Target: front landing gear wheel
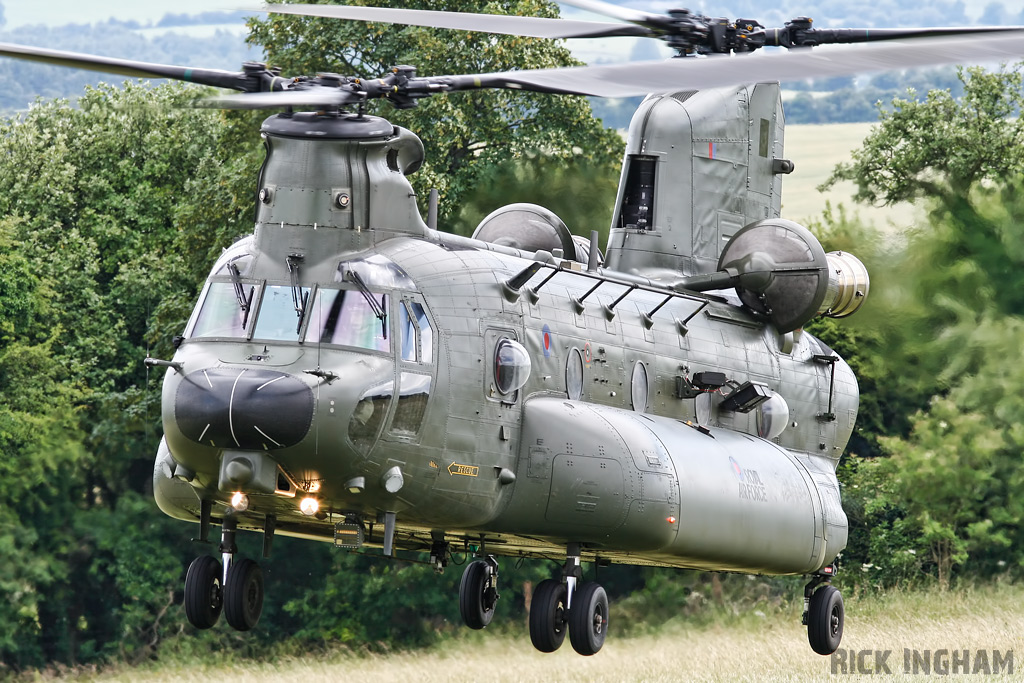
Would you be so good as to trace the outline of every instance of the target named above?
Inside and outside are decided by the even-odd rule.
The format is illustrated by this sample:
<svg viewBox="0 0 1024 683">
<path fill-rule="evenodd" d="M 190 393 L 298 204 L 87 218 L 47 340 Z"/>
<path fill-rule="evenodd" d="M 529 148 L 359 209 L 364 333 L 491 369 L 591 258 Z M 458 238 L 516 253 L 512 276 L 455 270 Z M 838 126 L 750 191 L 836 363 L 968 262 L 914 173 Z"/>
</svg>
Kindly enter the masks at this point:
<svg viewBox="0 0 1024 683">
<path fill-rule="evenodd" d="M 567 586 L 559 580 L 547 579 L 538 584 L 531 603 L 529 618 L 529 627 L 531 640 L 535 648 L 542 652 L 555 652 L 564 641 L 566 630 Z"/>
<path fill-rule="evenodd" d="M 811 648 L 820 655 L 830 655 L 838 649 L 843 635 L 844 617 L 844 604 L 839 590 L 830 585 L 826 585 L 811 595 L 807 619 L 808 637 Z"/>
<path fill-rule="evenodd" d="M 225 616 L 229 624 L 238 631 L 248 631 L 258 623 L 262 609 L 264 590 L 262 571 L 257 563 L 247 558 L 233 561 L 229 569 L 224 594 L 224 606 Z"/>
<path fill-rule="evenodd" d="M 464 571 L 460 585 L 459 596 L 460 613 L 465 624 L 470 628 L 479 630 L 487 626 L 492 620 L 494 613 L 494 609 L 498 596 L 496 588 L 496 567 L 490 560 L 478 559 L 470 563 Z"/>
<path fill-rule="evenodd" d="M 211 556 L 200 556 L 191 563 L 188 569 L 185 581 L 184 607 L 187 619 L 197 629 L 208 629 L 215 625 L 219 618 L 223 604 L 223 592 L 221 582 L 221 563 Z"/>
<path fill-rule="evenodd" d="M 578 587 L 573 597 L 568 622 L 570 640 L 574 650 L 581 655 L 588 656 L 596 654 L 603 646 L 607 633 L 609 604 L 605 589 L 595 582 L 586 582 Z"/>
</svg>

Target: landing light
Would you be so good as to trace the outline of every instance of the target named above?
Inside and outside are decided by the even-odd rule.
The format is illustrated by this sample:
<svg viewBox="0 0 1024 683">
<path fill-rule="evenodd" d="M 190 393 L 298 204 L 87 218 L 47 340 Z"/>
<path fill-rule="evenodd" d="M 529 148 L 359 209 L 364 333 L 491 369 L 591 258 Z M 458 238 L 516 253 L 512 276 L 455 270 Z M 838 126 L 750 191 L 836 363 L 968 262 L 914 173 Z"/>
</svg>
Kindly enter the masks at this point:
<svg viewBox="0 0 1024 683">
<path fill-rule="evenodd" d="M 249 500 L 247 496 L 240 492 L 236 492 L 232 495 L 230 503 L 232 508 L 237 512 L 245 512 L 249 506 Z"/>
<path fill-rule="evenodd" d="M 319 510 L 319 503 L 317 499 L 312 497 L 305 497 L 300 503 L 300 511 L 307 516 L 314 516 Z"/>
</svg>

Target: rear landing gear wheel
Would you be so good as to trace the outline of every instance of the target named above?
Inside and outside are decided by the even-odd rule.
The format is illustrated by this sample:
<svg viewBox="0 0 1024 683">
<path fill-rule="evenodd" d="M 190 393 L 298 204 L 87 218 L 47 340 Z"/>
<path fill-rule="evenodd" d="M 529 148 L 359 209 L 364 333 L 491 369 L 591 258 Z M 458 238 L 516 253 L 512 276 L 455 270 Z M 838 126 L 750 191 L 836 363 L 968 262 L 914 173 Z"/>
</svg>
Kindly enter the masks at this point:
<svg viewBox="0 0 1024 683">
<path fill-rule="evenodd" d="M 487 626 L 493 618 L 495 604 L 498 598 L 496 587 L 497 572 L 496 565 L 493 560 L 477 559 L 470 563 L 464 571 L 460 585 L 459 598 L 460 613 L 465 624 L 470 628 L 479 630 Z"/>
<path fill-rule="evenodd" d="M 812 594 L 810 601 L 807 619 L 808 638 L 811 648 L 820 655 L 830 655 L 838 649 L 842 639 L 844 622 L 844 604 L 839 590 L 830 585 L 825 585 Z"/>
<path fill-rule="evenodd" d="M 538 584 L 531 603 L 529 618 L 529 628 L 532 643 L 537 650 L 548 653 L 556 651 L 564 641 L 566 630 L 567 586 L 559 580 L 547 579 Z"/>
<path fill-rule="evenodd" d="M 187 619 L 197 629 L 208 629 L 215 625 L 220 616 L 223 604 L 223 592 L 221 582 L 222 565 L 212 556 L 200 556 L 191 563 L 188 569 L 185 581 L 184 607 Z"/>
<path fill-rule="evenodd" d="M 262 571 L 255 561 L 244 558 L 232 562 L 229 569 L 224 594 L 224 606 L 225 616 L 229 624 L 238 631 L 248 631 L 257 625 L 261 614 L 264 594 Z"/>
<path fill-rule="evenodd" d="M 588 656 L 596 654 L 603 646 L 607 633 L 609 603 L 605 590 L 597 582 L 585 582 L 577 588 L 572 600 L 568 623 L 570 640 L 574 650 L 581 655 Z"/>
</svg>

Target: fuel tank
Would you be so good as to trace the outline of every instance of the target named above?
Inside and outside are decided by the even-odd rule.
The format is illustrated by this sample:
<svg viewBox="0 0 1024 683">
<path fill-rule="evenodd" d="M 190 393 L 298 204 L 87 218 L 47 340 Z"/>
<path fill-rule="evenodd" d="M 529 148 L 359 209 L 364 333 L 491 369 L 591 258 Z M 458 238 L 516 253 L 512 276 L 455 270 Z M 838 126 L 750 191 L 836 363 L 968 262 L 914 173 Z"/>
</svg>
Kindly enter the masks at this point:
<svg viewBox="0 0 1024 683">
<path fill-rule="evenodd" d="M 559 398 L 536 397 L 526 402 L 516 480 L 509 504 L 488 529 L 514 528 L 519 534 L 542 536 L 554 542 L 582 542 L 601 555 L 600 547 L 623 549 L 634 561 L 639 559 L 697 568 L 779 573 L 807 573 L 828 565 L 846 544 L 848 528 L 831 462 L 819 456 L 790 451 L 764 439 L 734 431 L 692 425 L 672 419 Z"/>
</svg>

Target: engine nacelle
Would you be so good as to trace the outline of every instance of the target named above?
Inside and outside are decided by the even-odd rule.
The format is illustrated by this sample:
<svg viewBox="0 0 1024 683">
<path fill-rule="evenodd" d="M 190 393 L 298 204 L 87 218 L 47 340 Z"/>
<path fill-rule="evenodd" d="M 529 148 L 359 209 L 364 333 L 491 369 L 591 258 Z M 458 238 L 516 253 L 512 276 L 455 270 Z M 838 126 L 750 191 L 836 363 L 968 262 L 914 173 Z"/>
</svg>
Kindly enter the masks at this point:
<svg viewBox="0 0 1024 683">
<path fill-rule="evenodd" d="M 869 275 L 865 266 L 856 256 L 847 252 L 837 251 L 826 254 L 829 271 L 829 278 L 826 296 L 818 312 L 823 316 L 837 318 L 849 316 L 858 310 L 866 298 L 870 287 Z"/>
<path fill-rule="evenodd" d="M 827 254 L 815 236 L 800 224 L 782 218 L 770 218 L 747 225 L 733 236 L 722 251 L 717 273 L 684 281 L 681 286 L 698 289 L 707 289 L 734 286 L 742 302 L 756 314 L 770 320 L 781 333 L 797 330 L 818 315 L 829 317 L 845 317 L 858 310 L 868 294 L 869 280 L 867 270 L 861 261 L 847 252 L 832 252 Z"/>
<path fill-rule="evenodd" d="M 490 243 L 519 249 L 525 252 L 546 251 L 553 253 L 558 249 L 564 258 L 584 263 L 588 262 L 590 242 L 582 237 L 572 235 L 562 220 L 550 210 L 532 203 L 515 203 L 498 208 L 483 219 L 471 237 Z"/>
</svg>

